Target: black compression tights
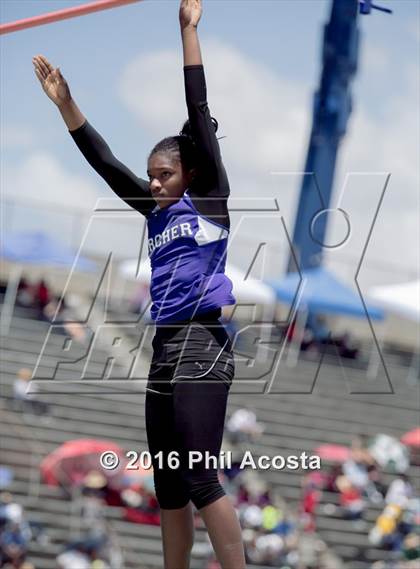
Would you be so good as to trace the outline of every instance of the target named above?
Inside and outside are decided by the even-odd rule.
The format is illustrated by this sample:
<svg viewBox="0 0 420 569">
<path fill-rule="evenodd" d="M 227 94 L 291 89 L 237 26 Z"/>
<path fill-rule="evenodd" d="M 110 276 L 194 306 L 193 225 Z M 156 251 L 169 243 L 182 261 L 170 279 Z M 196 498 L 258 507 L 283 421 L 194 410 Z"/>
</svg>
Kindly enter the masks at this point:
<svg viewBox="0 0 420 569">
<path fill-rule="evenodd" d="M 160 394 L 148 390 L 146 394 L 146 425 L 149 448 L 152 458 L 156 496 L 162 509 L 177 509 L 183 507 L 191 500 L 198 510 L 226 494 L 218 481 L 217 468 L 207 468 L 204 460 L 205 452 L 218 458 L 222 441 L 228 394 L 228 389 L 223 382 L 179 381 L 174 384 L 172 395 Z M 167 456 L 172 451 L 177 451 L 181 460 L 180 468 L 172 469 L 168 467 Z M 188 469 L 188 455 L 189 451 L 200 451 L 203 456 L 203 461 L 195 464 L 192 469 Z M 162 464 L 163 468 L 159 468 L 159 461 L 152 457 L 162 450 Z"/>
</svg>

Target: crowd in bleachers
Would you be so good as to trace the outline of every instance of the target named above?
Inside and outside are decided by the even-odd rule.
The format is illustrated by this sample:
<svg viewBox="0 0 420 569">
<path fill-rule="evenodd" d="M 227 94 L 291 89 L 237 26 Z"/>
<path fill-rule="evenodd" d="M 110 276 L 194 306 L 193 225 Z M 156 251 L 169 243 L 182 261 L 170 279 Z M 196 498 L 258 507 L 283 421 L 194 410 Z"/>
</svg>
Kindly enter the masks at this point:
<svg viewBox="0 0 420 569">
<path fill-rule="evenodd" d="M 351 333 L 347 331 L 341 334 L 333 333 L 327 324 L 325 318 L 319 315 L 309 315 L 300 340 L 300 350 L 304 352 L 329 353 L 336 355 L 339 354 L 342 358 L 357 359 L 359 356 L 360 346 Z M 296 341 L 297 329 L 297 321 L 295 317 L 290 326 L 282 329 L 282 331 L 285 335 L 288 342 Z"/>
<path fill-rule="evenodd" d="M 93 537 L 87 535 L 80 539 L 67 543 L 63 551 L 56 558 L 58 569 L 120 569 L 122 566 L 122 559 L 118 549 L 108 536 L 105 534 L 101 536 Z"/>
<path fill-rule="evenodd" d="M 329 469 L 311 472 L 302 479 L 302 498 L 298 512 L 288 508 L 283 500 L 271 492 L 266 486 L 258 491 L 261 481 L 254 477 L 247 483 L 247 473 L 239 470 L 237 462 L 229 469 L 224 469 L 225 485 L 234 500 L 240 517 L 247 559 L 249 563 L 277 566 L 302 567 L 298 546 L 307 533 L 316 532 L 316 517 L 322 502 L 323 491 L 338 493 L 338 507 L 334 504 L 324 504 L 323 513 L 338 516 L 354 523 L 356 528 L 366 532 L 369 542 L 374 546 L 390 551 L 394 565 L 375 566 L 375 569 L 393 569 L 417 567 L 420 559 L 420 501 L 409 478 L 405 473 L 409 466 L 408 453 L 402 452 L 401 444 L 386 435 L 379 435 L 376 446 L 368 447 L 366 437 L 358 437 L 353 441 L 348 459 L 338 464 L 331 464 Z M 249 408 L 236 410 L 227 422 L 227 435 L 233 447 L 239 443 L 255 442 L 265 429 L 258 421 L 256 413 Z M 382 509 L 373 526 L 363 519 L 369 503 L 379 505 Z M 385 484 L 383 470 L 385 455 L 395 471 L 394 479 L 389 484 Z M 382 451 L 385 443 L 386 453 Z"/>
<path fill-rule="evenodd" d="M 332 464 L 329 469 L 311 472 L 303 478 L 301 503 L 298 510 L 293 510 L 261 480 L 254 471 L 250 477 L 247 470 L 240 470 L 238 462 L 220 472 L 224 486 L 234 502 L 241 522 L 247 562 L 275 567 L 285 565 L 291 568 L 303 567 L 299 546 L 305 535 L 316 531 L 316 516 L 322 504 L 323 490 L 338 493 L 338 507 L 334 504 L 323 504 L 323 513 L 348 519 L 365 531 L 372 546 L 389 550 L 398 562 L 410 563 L 420 558 L 418 537 L 415 532 L 420 526 L 420 506 L 409 478 L 402 471 L 408 466 L 403 455 L 396 453 L 396 476 L 389 485 L 384 484 L 382 471 L 378 461 L 362 439 L 353 441 L 350 456 L 340 464 Z M 113 569 L 119 567 L 118 548 L 111 538 L 105 519 L 105 509 L 107 505 L 123 507 L 125 520 L 137 523 L 159 525 L 159 507 L 154 493 L 152 477 L 134 480 L 118 491 L 111 488 L 101 472 L 90 472 L 78 488 L 81 501 L 81 532 L 84 537 L 69 542 L 56 559 L 59 569 L 73 569 L 76 562 L 79 569 Z M 32 569 L 26 560 L 27 544 L 33 539 L 47 539 L 36 525 L 25 521 L 22 508 L 12 501 L 8 493 L 3 493 L 0 508 L 0 522 L 1 566 L 16 569 Z M 258 421 L 255 409 L 239 408 L 229 417 L 226 424 L 226 436 L 232 448 L 257 442 L 266 427 Z M 18 411 L 39 415 L 48 415 L 49 407 L 41 401 L 27 396 L 26 387 L 32 374 L 28 368 L 20 368 L 13 386 L 13 408 Z M 369 527 L 363 518 L 369 502 L 383 507 L 373 526 Z M 313 555 L 318 558 L 329 548 L 319 539 L 321 545 Z M 209 560 L 209 567 L 218 567 L 212 553 Z M 200 524 L 198 512 L 195 523 Z M 70 489 L 68 496 L 75 498 Z"/>
<path fill-rule="evenodd" d="M 240 451 L 236 462 L 234 457 L 231 467 L 224 469 L 222 475 L 223 484 L 234 503 L 240 519 L 247 563 L 275 567 L 302 568 L 320 565 L 328 567 L 322 560 L 327 553 L 327 545 L 318 538 L 315 547 L 310 547 L 305 559 L 302 556 L 302 542 L 305 538 L 304 531 L 298 512 L 289 507 L 283 499 L 271 489 L 254 470 L 240 469 Z M 226 425 L 227 440 L 232 449 L 233 457 L 238 446 L 257 441 L 266 428 L 258 421 L 255 411 L 251 408 L 239 408 L 229 418 Z M 209 562 L 209 568 L 218 567 L 213 555 Z"/>
<path fill-rule="evenodd" d="M 251 492 L 245 483 L 237 482 L 235 500 L 243 532 L 244 543 L 247 562 L 255 564 L 262 564 L 277 567 L 283 565 L 293 568 L 301 566 L 298 545 L 300 534 L 300 530 L 297 517 L 279 497 L 273 495 L 272 490 L 264 489 L 259 493 Z M 240 473 L 237 478 L 242 478 Z"/>
<path fill-rule="evenodd" d="M 420 562 L 420 542 L 418 538 L 420 527 L 420 497 L 416 496 L 413 484 L 405 473 L 409 465 L 406 454 L 401 452 L 400 443 L 394 441 L 394 450 L 388 446 L 388 459 L 394 454 L 400 458 L 393 463 L 394 479 L 388 484 L 384 483 L 380 456 L 374 446 L 369 447 L 364 443 L 363 438 L 358 438 L 353 443 L 350 455 L 342 464 L 331 465 L 328 470 L 306 476 L 304 487 L 306 492 L 317 497 L 312 500 L 310 510 L 312 522 L 315 529 L 317 508 L 322 501 L 322 491 L 334 492 L 339 495 L 339 508 L 334 504 L 323 504 L 322 513 L 340 517 L 352 521 L 356 527 L 366 532 L 372 546 L 390 551 L 394 563 L 400 563 L 398 567 L 408 567 L 412 561 Z M 363 517 L 370 502 L 380 506 L 382 511 L 375 521 L 374 525 L 368 524 Z M 379 435 L 380 442 L 385 435 Z M 392 441 L 391 437 L 386 437 Z"/>
<path fill-rule="evenodd" d="M 54 294 L 45 279 L 41 279 L 35 282 L 30 282 L 26 277 L 22 276 L 19 280 L 16 297 L 16 304 L 30 308 L 36 309 L 39 318 L 43 319 L 45 309 L 49 304 L 55 300 Z"/>
<path fill-rule="evenodd" d="M 16 299 L 16 305 L 29 308 L 35 311 L 36 318 L 40 320 L 52 323 L 57 327 L 57 332 L 60 332 L 60 326 L 64 327 L 62 332 L 78 342 L 83 343 L 86 339 L 86 327 L 77 322 L 78 319 L 73 309 L 69 304 L 66 297 L 57 296 L 49 285 L 46 279 L 41 279 L 35 282 L 29 282 L 25 277 L 21 277 L 17 288 Z M 73 297 L 74 302 L 77 297 Z"/>
<path fill-rule="evenodd" d="M 301 546 L 305 536 L 316 535 L 316 519 L 321 507 L 323 514 L 337 516 L 359 525 L 359 529 L 365 531 L 372 546 L 389 550 L 395 562 L 407 564 L 397 566 L 405 569 L 420 558 L 419 541 L 416 531 L 420 526 L 420 502 L 415 496 L 413 486 L 404 472 L 396 472 L 394 480 L 388 485 L 384 483 L 381 467 L 363 440 L 355 440 L 348 458 L 339 464 L 333 464 L 327 469 L 311 472 L 303 478 L 301 503 L 298 509 L 293 509 L 264 482 L 255 471 L 239 468 L 239 460 L 220 471 L 221 481 L 236 507 L 241 523 L 247 563 L 276 567 L 284 565 L 292 569 L 318 563 L 328 552 L 328 546 L 317 537 L 317 548 L 312 547 L 312 561 L 302 564 Z M 101 471 L 90 471 L 75 491 L 67 488 L 67 497 L 80 500 L 80 538 L 67 543 L 56 559 L 59 569 L 73 569 L 76 563 L 79 569 L 117 569 L 121 563 L 119 549 L 106 522 L 106 506 L 123 506 L 125 519 L 135 523 L 159 525 L 159 508 L 154 492 L 152 476 L 134 479 L 118 490 L 111 487 Z M 8 493 L 3 493 L 0 511 L 2 566 L 17 569 L 31 569 L 25 560 L 29 541 L 43 535 L 35 525 L 25 522 L 22 507 L 12 502 Z M 242 408 L 235 411 L 227 421 L 226 437 L 232 449 L 257 441 L 266 428 L 258 420 L 254 409 Z M 364 514 L 370 502 L 381 506 L 382 511 L 373 525 L 364 521 Z M 324 491 L 338 493 L 338 504 L 323 504 L 322 497 Z M 209 553 L 208 568 L 218 567 L 213 553 Z M 19 371 L 18 380 L 27 383 L 27 369 Z M 15 405 L 21 390 L 15 388 Z M 196 525 L 201 525 L 200 517 L 196 511 Z M 374 569 L 389 569 L 385 564 Z M 29 412 L 40 412 L 30 406 Z M 19 410 L 28 410 L 24 404 Z"/>
<path fill-rule="evenodd" d="M 86 482 L 80 489 L 80 496 L 72 498 L 80 501 L 80 511 L 76 513 L 77 519 L 71 522 L 76 525 L 80 537 L 69 541 L 56 558 L 58 569 L 115 569 L 120 569 L 122 565 L 122 556 L 115 537 L 110 530 L 105 519 L 104 502 L 100 493 L 97 479 L 91 474 L 86 478 Z M 6 569 L 35 569 L 34 565 L 27 559 L 30 542 L 36 542 L 42 547 L 47 547 L 50 541 L 50 537 L 41 523 L 28 519 L 23 507 L 13 496 L 9 491 L 3 490 L 0 494 L 0 567 Z M 13 471 L 7 468 L 10 473 L 7 485 L 13 480 Z"/>
<path fill-rule="evenodd" d="M 392 563 L 378 562 L 371 569 L 400 569 L 417 568 L 420 556 L 419 539 L 415 532 L 419 525 L 419 503 L 414 494 L 413 485 L 405 474 L 397 472 L 391 484 L 385 484 L 381 466 L 362 444 L 357 452 L 354 448 L 350 459 L 327 470 L 313 473 L 304 479 L 300 509 L 293 510 L 267 486 L 263 486 L 258 480 L 249 478 L 238 470 L 237 464 L 221 473 L 224 485 L 234 501 L 240 517 L 248 563 L 261 564 L 270 566 L 306 567 L 302 560 L 298 544 L 315 531 L 317 512 L 322 506 L 324 514 L 328 512 L 354 523 L 364 522 L 364 530 L 372 546 L 389 550 Z M 82 488 L 84 521 L 96 519 L 99 527 L 104 520 L 106 505 L 124 505 L 126 519 L 138 523 L 159 525 L 159 510 L 152 486 L 142 483 L 128 487 L 117 498 L 98 477 L 96 488 L 91 475 Z M 118 567 L 118 549 L 107 527 L 103 527 L 95 536 L 83 531 L 81 539 L 69 541 L 57 558 L 57 566 L 61 569 L 84 569 L 104 569 Z M 36 526 L 28 522 L 16 527 L 10 521 L 1 522 L 5 510 L 0 503 L 0 512 L 2 560 L 0 566 L 15 569 L 34 569 L 26 559 L 27 547 L 31 540 L 48 539 Z M 238 409 L 227 421 L 227 436 L 233 446 L 249 442 L 256 442 L 264 431 L 254 411 L 249 409 Z M 50 408 L 38 398 L 27 398 L 25 394 L 30 375 L 29 369 L 19 371 L 13 390 L 13 409 L 37 415 L 48 416 Z M 364 515 L 370 503 L 380 505 L 382 510 L 373 524 L 364 521 Z M 336 492 L 339 506 L 321 503 L 323 490 Z M 325 567 L 319 560 L 326 554 L 327 546 L 318 539 L 313 562 Z M 209 560 L 209 567 L 217 567 L 214 560 Z"/>
</svg>

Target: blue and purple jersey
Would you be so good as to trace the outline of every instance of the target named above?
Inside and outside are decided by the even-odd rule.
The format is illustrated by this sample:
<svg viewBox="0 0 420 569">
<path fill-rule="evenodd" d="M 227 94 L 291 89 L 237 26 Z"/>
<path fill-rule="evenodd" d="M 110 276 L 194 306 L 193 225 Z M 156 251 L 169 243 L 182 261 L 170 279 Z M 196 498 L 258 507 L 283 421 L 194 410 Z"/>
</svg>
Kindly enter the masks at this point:
<svg viewBox="0 0 420 569">
<path fill-rule="evenodd" d="M 232 283 L 224 273 L 225 269 L 228 229 L 201 215 L 187 193 L 179 201 L 167 207 L 153 211 L 148 218 L 148 248 L 152 271 L 151 294 L 153 305 L 151 311 L 152 318 L 157 322 L 184 321 L 197 314 L 203 313 L 235 302 L 232 292 Z"/>
<path fill-rule="evenodd" d="M 79 129 L 69 132 L 89 163 L 105 180 L 117 195 L 132 207 L 146 216 L 148 228 L 148 249 L 152 272 L 151 287 L 152 306 L 151 317 L 158 323 L 167 323 L 187 320 L 192 317 L 236 302 L 232 292 L 232 283 L 224 273 L 230 222 L 227 203 L 230 192 L 228 179 L 221 159 L 220 150 L 214 127 L 207 104 L 206 87 L 203 65 L 184 66 L 186 100 L 192 136 L 197 150 L 198 162 L 197 175 L 190 187 L 180 200 L 164 208 L 159 208 L 152 197 L 148 181 L 138 177 L 123 164 L 117 160 L 104 140 L 87 121 Z"/>
</svg>

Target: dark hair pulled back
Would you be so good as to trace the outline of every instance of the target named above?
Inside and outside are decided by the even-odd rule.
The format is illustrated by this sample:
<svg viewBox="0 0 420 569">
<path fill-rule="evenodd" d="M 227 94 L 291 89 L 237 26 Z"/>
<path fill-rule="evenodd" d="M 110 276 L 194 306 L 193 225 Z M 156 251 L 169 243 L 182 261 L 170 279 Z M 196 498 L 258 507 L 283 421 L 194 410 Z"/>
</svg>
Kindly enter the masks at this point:
<svg viewBox="0 0 420 569">
<path fill-rule="evenodd" d="M 187 170 L 197 167 L 197 152 L 189 119 L 184 124 L 179 134 L 180 135 L 167 137 L 163 139 L 155 145 L 149 155 L 149 160 L 155 153 L 168 153 L 172 155 L 174 159 L 180 161 L 184 169 Z M 218 123 L 216 119 L 212 117 L 212 119 L 216 133 L 218 129 Z"/>
</svg>

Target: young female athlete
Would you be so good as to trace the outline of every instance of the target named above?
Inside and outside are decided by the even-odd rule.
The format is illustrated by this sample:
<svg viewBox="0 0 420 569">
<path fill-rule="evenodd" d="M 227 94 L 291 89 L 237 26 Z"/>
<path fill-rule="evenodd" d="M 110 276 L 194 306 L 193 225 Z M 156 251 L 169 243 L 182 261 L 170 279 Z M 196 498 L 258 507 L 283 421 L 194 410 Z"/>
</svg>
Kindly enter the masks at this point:
<svg viewBox="0 0 420 569">
<path fill-rule="evenodd" d="M 146 391 L 146 426 L 149 450 L 153 458 L 155 488 L 160 507 L 165 569 L 188 569 L 194 533 L 192 503 L 196 506 L 206 526 L 218 559 L 223 569 L 241 569 L 245 567 L 241 530 L 235 511 L 218 480 L 217 469 L 203 460 L 190 465 L 191 450 L 218 457 L 221 446 L 228 395 L 234 374 L 231 342 L 220 320 L 222 306 L 234 303 L 232 284 L 224 273 L 230 221 L 227 206 L 229 185 L 216 136 L 217 123 L 210 115 L 206 98 L 206 86 L 197 31 L 202 9 L 200 0 L 181 0 L 180 23 L 183 48 L 185 85 L 188 119 L 179 135 L 163 139 L 152 150 L 148 158 L 148 182 L 138 177 L 115 158 L 107 144 L 79 110 L 59 69 L 53 67 L 41 54 L 33 58 L 35 72 L 45 92 L 57 106 L 76 144 L 92 167 L 100 174 L 119 197 L 146 217 L 148 228 L 148 250 L 152 269 L 151 294 L 153 303 L 151 313 L 156 325 L 153 356 Z M 169 454 L 174 450 L 180 458 L 180 468 L 170 468 Z"/>
</svg>

